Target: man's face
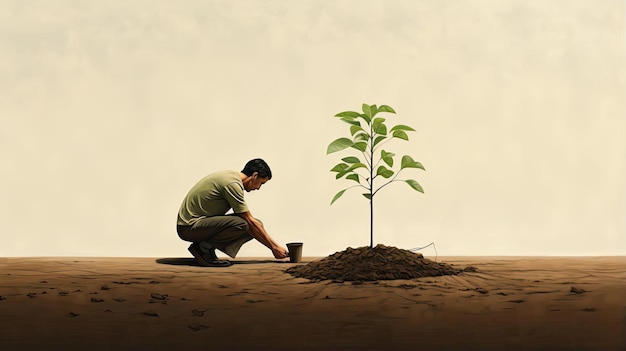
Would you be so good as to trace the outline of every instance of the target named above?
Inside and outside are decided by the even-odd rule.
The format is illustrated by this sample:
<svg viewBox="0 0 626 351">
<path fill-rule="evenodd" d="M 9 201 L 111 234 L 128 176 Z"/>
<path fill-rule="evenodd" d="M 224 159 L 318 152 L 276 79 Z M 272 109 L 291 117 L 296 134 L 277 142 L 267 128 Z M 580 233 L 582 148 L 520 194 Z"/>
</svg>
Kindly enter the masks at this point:
<svg viewBox="0 0 626 351">
<path fill-rule="evenodd" d="M 259 177 L 257 172 L 254 172 L 249 182 L 245 188 L 246 191 L 249 192 L 255 190 L 259 190 L 263 184 L 265 184 L 269 179 L 268 177 L 264 178 Z"/>
</svg>

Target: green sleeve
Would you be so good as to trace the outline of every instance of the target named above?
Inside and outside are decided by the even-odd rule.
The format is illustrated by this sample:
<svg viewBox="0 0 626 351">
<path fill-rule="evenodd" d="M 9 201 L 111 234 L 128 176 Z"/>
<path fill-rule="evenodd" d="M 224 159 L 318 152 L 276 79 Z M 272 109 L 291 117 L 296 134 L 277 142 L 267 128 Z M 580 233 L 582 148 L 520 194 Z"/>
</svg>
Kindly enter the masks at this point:
<svg viewBox="0 0 626 351">
<path fill-rule="evenodd" d="M 226 185 L 224 189 L 223 195 L 226 200 L 232 209 L 234 213 L 240 213 L 249 211 L 248 207 L 244 199 L 244 190 L 241 184 L 233 182 Z"/>
</svg>

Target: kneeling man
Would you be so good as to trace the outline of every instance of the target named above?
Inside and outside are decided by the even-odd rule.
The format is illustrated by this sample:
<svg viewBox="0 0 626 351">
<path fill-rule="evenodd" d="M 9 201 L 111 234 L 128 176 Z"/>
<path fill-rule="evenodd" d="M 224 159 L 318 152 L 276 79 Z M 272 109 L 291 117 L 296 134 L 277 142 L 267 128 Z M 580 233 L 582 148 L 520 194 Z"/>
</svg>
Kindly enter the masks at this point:
<svg viewBox="0 0 626 351">
<path fill-rule="evenodd" d="M 179 210 L 177 222 L 177 231 L 180 238 L 191 243 L 189 250 L 199 264 L 204 266 L 225 267 L 232 265 L 230 261 L 218 259 L 215 252 L 216 248 L 234 259 L 243 244 L 254 238 L 271 250 L 275 258 L 280 259 L 288 257 L 288 251 L 273 240 L 260 221 L 252 216 L 244 199 L 244 190 L 248 192 L 260 189 L 272 176 L 271 171 L 266 162 L 261 159 L 253 159 L 247 163 L 241 172 L 228 170 L 216 172 L 208 175 L 199 181 L 189 192 L 183 201 Z M 230 209 L 234 210 L 232 214 L 226 214 Z"/>
</svg>

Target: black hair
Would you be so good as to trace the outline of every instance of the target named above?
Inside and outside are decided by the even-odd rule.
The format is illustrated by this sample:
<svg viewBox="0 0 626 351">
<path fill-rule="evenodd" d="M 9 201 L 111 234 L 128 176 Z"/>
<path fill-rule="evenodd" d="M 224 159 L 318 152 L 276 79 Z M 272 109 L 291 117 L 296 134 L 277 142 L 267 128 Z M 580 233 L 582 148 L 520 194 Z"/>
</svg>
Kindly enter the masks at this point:
<svg viewBox="0 0 626 351">
<path fill-rule="evenodd" d="M 258 178 L 265 178 L 272 179 L 272 173 L 268 165 L 263 159 L 257 158 L 247 162 L 244 168 L 241 172 L 248 176 L 252 176 L 254 172 L 258 172 Z"/>
</svg>

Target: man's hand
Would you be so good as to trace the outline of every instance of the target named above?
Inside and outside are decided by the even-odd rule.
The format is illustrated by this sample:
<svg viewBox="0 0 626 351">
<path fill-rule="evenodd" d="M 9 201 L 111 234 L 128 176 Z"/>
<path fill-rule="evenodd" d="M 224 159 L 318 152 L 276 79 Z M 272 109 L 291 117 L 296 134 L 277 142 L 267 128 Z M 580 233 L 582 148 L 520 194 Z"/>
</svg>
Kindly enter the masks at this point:
<svg viewBox="0 0 626 351">
<path fill-rule="evenodd" d="M 261 222 L 254 218 L 248 210 L 247 212 L 237 213 L 237 215 L 244 219 L 248 225 L 248 231 L 251 236 L 264 245 L 269 248 L 270 248 L 275 258 L 280 259 L 289 257 L 287 249 L 281 246 L 271 238 L 264 228 Z"/>
<path fill-rule="evenodd" d="M 289 254 L 287 249 L 283 247 L 279 246 L 272 248 L 272 252 L 275 258 L 277 259 L 281 259 L 289 257 Z"/>
</svg>

